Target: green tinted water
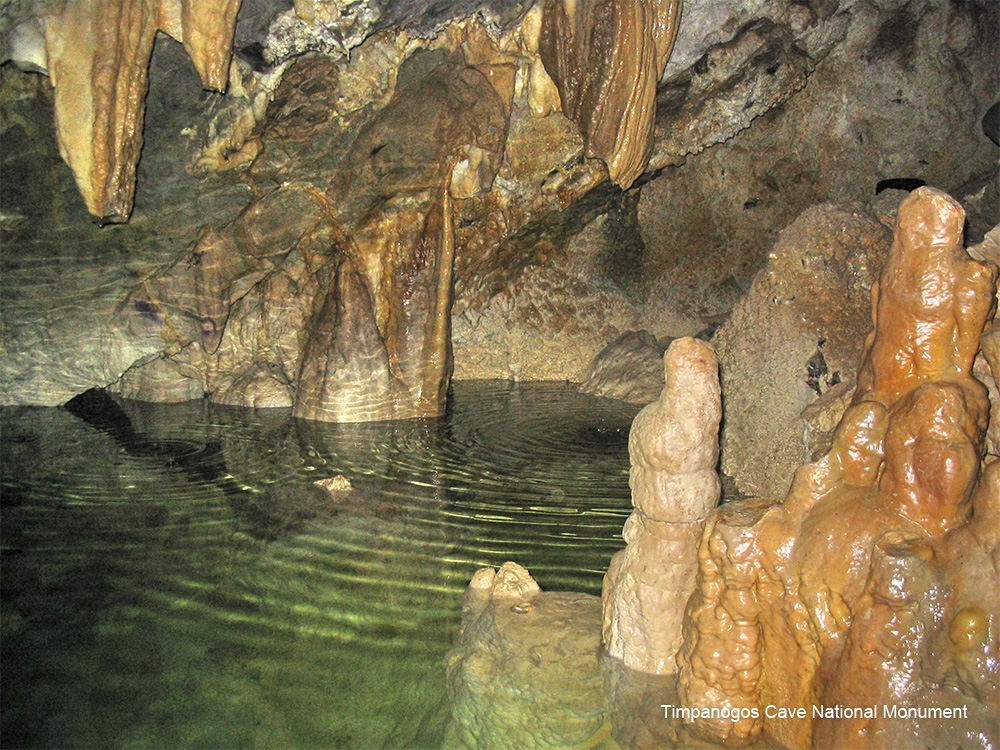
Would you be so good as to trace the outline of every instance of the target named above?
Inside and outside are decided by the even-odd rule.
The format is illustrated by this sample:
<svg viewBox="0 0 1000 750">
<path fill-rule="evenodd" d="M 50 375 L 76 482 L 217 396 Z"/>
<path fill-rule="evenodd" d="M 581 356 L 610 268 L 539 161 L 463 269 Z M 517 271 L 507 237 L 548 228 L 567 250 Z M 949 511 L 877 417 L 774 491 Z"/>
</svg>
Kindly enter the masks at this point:
<svg viewBox="0 0 1000 750">
<path fill-rule="evenodd" d="M 63 409 L 9 407 L 0 410 L 2 433 L 2 743 L 2 747 L 197 748 L 435 748 L 447 745 L 449 713 L 442 660 L 458 629 L 460 595 L 476 568 L 514 560 L 528 567 L 545 589 L 596 593 L 629 509 L 627 435 L 635 407 L 578 395 L 569 386 L 457 383 L 447 419 L 362 425 L 329 425 L 293 420 L 286 414 L 193 405 L 122 404 L 124 421 L 83 420 Z M 313 482 L 338 475 L 349 478 L 353 491 L 336 497 L 317 488 Z"/>
</svg>

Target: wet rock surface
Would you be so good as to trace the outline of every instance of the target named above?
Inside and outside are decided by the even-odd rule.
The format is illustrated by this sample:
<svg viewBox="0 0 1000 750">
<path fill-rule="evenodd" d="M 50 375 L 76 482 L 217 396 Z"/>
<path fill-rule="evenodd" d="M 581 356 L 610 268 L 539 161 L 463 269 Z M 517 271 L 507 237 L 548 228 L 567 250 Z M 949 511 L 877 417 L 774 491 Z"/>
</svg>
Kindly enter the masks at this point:
<svg viewBox="0 0 1000 750">
<path fill-rule="evenodd" d="M 587 156 L 601 158 L 606 164 L 612 181 L 627 189 L 645 171 L 652 149 L 653 124 L 656 111 L 656 90 L 672 50 L 680 22 L 681 0 L 656 0 L 649 2 L 623 0 L 601 3 L 586 0 L 580 3 L 547 2 L 544 9 L 539 44 L 542 62 L 558 89 L 563 113 L 581 128 Z"/>
<path fill-rule="evenodd" d="M 698 587 L 688 606 L 678 694 L 686 706 L 749 709 L 738 721 L 701 718 L 692 727 L 714 741 L 745 742 L 760 737 L 785 747 L 909 747 L 931 742 L 959 743 L 976 734 L 995 744 L 995 667 L 988 657 L 997 647 L 995 590 L 999 587 L 995 533 L 984 531 L 997 514 L 996 461 L 983 467 L 986 390 L 971 374 L 972 360 L 993 301 L 996 268 L 972 260 L 960 245 L 964 212 L 942 192 L 921 187 L 901 204 L 893 246 L 872 298 L 877 328 L 866 345 L 854 400 L 836 430 L 830 452 L 798 470 L 784 502 L 746 501 L 727 504 L 708 519 L 700 545 Z M 814 716 L 812 705 L 864 706 L 895 705 L 904 715 Z M 766 705 L 804 708 L 805 718 L 765 715 Z M 929 707 L 960 710 L 929 718 L 915 710 Z"/>
</svg>

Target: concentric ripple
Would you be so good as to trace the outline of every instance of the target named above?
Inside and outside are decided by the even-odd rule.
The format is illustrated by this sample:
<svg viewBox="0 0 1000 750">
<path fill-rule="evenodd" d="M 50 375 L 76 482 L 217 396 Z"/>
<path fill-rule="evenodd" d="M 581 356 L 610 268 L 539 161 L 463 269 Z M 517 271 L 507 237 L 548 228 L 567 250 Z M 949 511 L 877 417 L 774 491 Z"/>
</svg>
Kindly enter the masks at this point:
<svg viewBox="0 0 1000 750">
<path fill-rule="evenodd" d="M 194 404 L 172 406 L 86 402 L 67 409 L 13 408 L 2 409 L 2 507 L 3 747 L 441 747 L 449 715 L 442 659 L 457 631 L 461 593 L 476 568 L 514 560 L 529 568 L 544 588 L 597 592 L 629 509 L 627 435 L 635 407 L 583 396 L 564 384 L 456 383 L 449 415 L 444 419 L 357 425 L 330 425 L 292 419 L 286 411 L 253 411 Z M 315 483 L 340 476 L 351 484 L 347 491 L 328 491 Z"/>
</svg>

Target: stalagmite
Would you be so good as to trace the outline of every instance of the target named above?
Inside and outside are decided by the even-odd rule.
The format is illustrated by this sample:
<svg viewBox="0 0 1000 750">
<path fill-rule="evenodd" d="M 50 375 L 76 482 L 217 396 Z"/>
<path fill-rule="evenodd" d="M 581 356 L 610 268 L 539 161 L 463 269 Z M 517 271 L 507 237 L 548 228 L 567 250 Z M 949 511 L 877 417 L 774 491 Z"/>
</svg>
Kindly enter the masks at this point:
<svg viewBox="0 0 1000 750">
<path fill-rule="evenodd" d="M 798 470 L 785 502 L 742 501 L 725 504 L 708 518 L 700 544 L 697 588 L 687 606 L 679 676 L 679 697 L 687 708 L 739 710 L 738 719 L 701 716 L 690 724 L 703 737 L 729 744 L 744 744 L 763 734 L 768 743 L 788 748 L 815 747 L 890 748 L 919 746 L 956 746 L 962 737 L 980 736 L 997 743 L 998 663 L 991 657 L 1000 647 L 998 544 L 994 528 L 1000 504 L 996 462 L 982 471 L 988 403 L 985 388 L 970 375 L 982 331 L 993 310 L 997 268 L 971 259 L 960 243 L 965 213 L 952 198 L 932 188 L 919 188 L 900 205 L 890 257 L 872 294 L 876 328 L 867 343 L 854 400 L 836 428 L 830 452 Z M 909 709 L 959 709 L 964 722 L 914 721 Z M 878 706 L 875 715 L 826 715 L 821 707 Z M 887 716 L 881 706 L 903 710 Z M 767 706 L 787 709 L 779 715 Z"/>
<path fill-rule="evenodd" d="M 55 91 L 55 119 L 60 152 L 72 170 L 89 212 L 103 222 L 126 222 L 131 213 L 135 187 L 135 171 L 141 149 L 148 67 L 157 30 L 163 31 L 182 42 L 191 57 L 205 87 L 218 90 L 226 88 L 236 16 L 241 0 L 78 0 L 50 10 L 43 18 L 49 72 Z"/>
<path fill-rule="evenodd" d="M 539 49 L 546 70 L 558 88 L 564 114 L 576 123 L 584 134 L 587 155 L 605 160 L 612 180 L 627 189 L 644 171 L 652 150 L 656 88 L 671 53 L 680 22 L 681 0 L 578 0 L 548 0 L 544 9 Z"/>
<path fill-rule="evenodd" d="M 676 672 L 675 656 L 680 645 L 683 608 L 693 590 L 697 564 L 697 542 L 704 519 L 720 498 L 720 483 L 716 470 L 721 402 L 717 360 L 711 344 L 690 338 L 675 339 L 663 357 L 666 383 L 658 400 L 644 408 L 633 422 L 629 438 L 630 480 L 634 509 L 625 526 L 624 537 L 628 546 L 613 557 L 605 578 L 602 598 L 604 611 L 603 636 L 608 653 L 635 670 L 659 674 Z"/>
</svg>

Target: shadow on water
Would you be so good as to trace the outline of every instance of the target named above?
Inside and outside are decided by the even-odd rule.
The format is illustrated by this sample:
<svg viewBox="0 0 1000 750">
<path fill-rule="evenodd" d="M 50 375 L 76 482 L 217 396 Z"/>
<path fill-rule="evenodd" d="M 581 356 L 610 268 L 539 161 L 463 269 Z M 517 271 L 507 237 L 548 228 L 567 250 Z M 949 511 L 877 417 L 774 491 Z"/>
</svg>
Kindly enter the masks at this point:
<svg viewBox="0 0 1000 750">
<path fill-rule="evenodd" d="M 514 559 L 530 568 L 544 588 L 596 593 L 629 509 L 627 435 L 635 407 L 581 396 L 562 384 L 457 383 L 448 416 L 443 419 L 335 426 L 293 419 L 287 410 L 254 411 L 195 403 L 160 405 L 115 400 L 102 393 L 87 393 L 61 408 L 6 407 L 0 410 L 3 509 L 0 644 L 4 705 L 0 718 L 3 747 L 165 747 L 434 748 L 447 746 L 449 713 L 442 660 L 457 631 L 461 593 L 476 568 Z M 343 476 L 350 489 L 330 492 L 316 483 Z"/>
</svg>

